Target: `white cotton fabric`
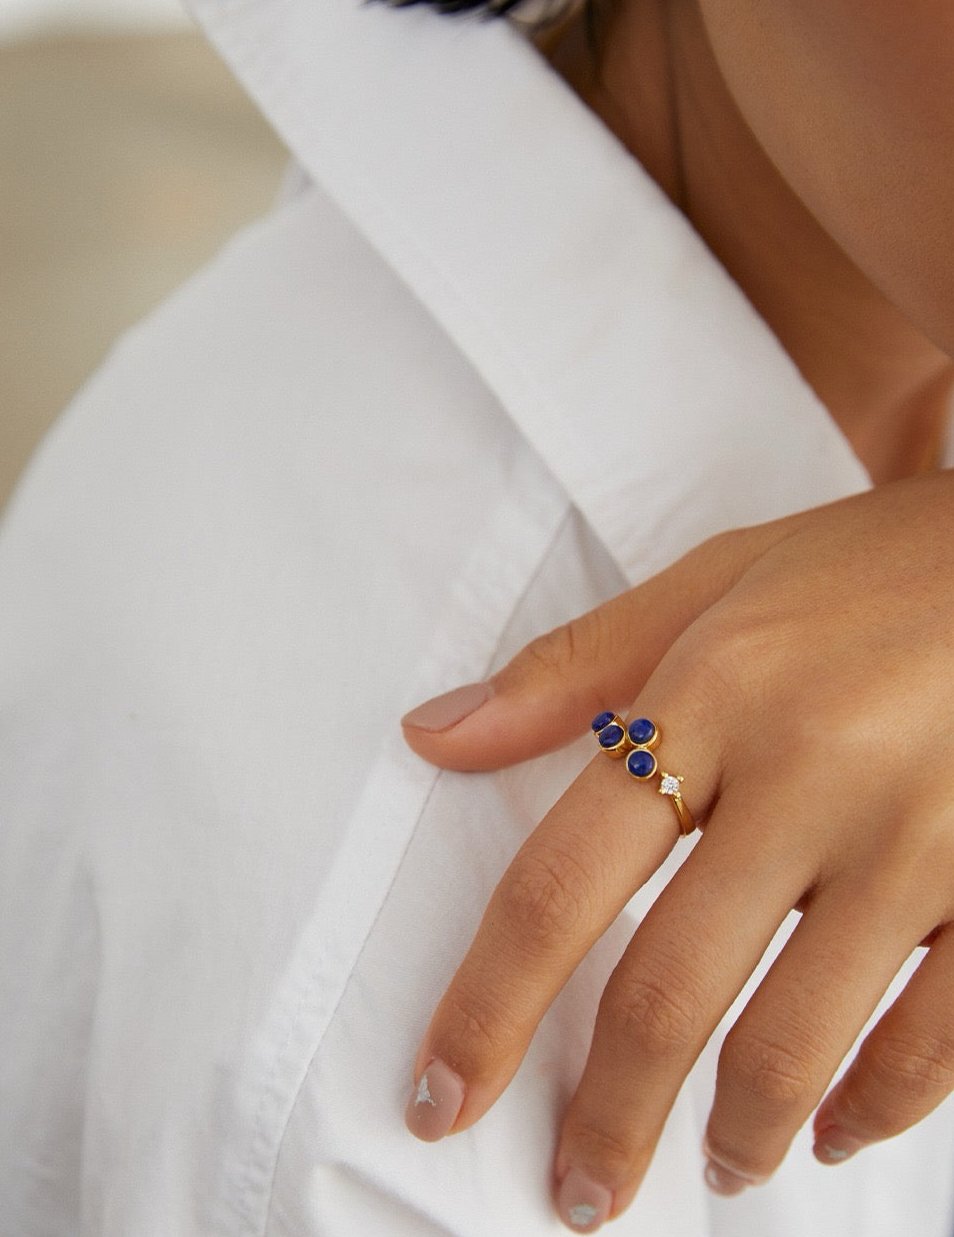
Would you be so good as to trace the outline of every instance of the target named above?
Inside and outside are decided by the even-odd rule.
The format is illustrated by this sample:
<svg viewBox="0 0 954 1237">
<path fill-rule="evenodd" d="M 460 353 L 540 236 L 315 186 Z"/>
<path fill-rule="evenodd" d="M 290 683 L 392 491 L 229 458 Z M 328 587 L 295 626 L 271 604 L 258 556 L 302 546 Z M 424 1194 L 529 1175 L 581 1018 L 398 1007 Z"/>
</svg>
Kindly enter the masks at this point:
<svg viewBox="0 0 954 1237">
<path fill-rule="evenodd" d="M 692 843 L 687 841 L 587 958 L 546 1017 L 511 1087 L 474 1129 L 433 1146 L 414 1141 L 401 1120 L 419 1038 L 514 850 L 592 755 L 592 739 L 500 774 L 466 775 L 432 769 L 403 746 L 397 719 L 413 703 L 497 669 L 529 639 L 644 578 L 710 534 L 861 491 L 871 482 L 840 432 L 732 282 L 656 187 L 512 26 L 336 0 L 195 0 L 196 16 L 294 154 L 300 171 L 280 204 L 120 342 L 45 440 L 7 512 L 0 538 L 0 1232 L 11 1237 L 535 1237 L 562 1232 L 547 1189 L 559 1115 L 582 1068 L 601 987 L 643 912 Z M 679 1097 L 639 1199 L 610 1231 L 647 1237 L 951 1236 L 954 1116 L 949 1102 L 914 1130 L 833 1170 L 813 1162 L 804 1130 L 771 1184 L 722 1201 L 704 1189 L 700 1149 L 721 1035 L 716 1035 Z"/>
</svg>

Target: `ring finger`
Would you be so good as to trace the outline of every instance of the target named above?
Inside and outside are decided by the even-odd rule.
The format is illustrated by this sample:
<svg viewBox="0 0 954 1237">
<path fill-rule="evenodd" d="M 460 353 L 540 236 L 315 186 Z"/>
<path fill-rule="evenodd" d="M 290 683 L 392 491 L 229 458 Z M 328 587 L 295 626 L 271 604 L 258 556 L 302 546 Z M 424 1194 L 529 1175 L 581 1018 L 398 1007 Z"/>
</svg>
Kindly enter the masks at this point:
<svg viewBox="0 0 954 1237">
<path fill-rule="evenodd" d="M 948 923 L 938 932 L 931 947 L 902 992 L 867 1037 L 847 1071 L 815 1115 L 815 1154 L 822 1163 L 838 1164 L 869 1143 L 897 1135 L 925 1117 L 954 1090 L 954 925 Z"/>
<path fill-rule="evenodd" d="M 664 797 L 634 783 L 621 764 L 601 754 L 595 757 L 526 841 L 495 889 L 471 946 L 430 1022 L 415 1063 L 415 1089 L 405 1115 L 409 1129 L 429 1141 L 466 1128 L 480 1118 L 509 1083 L 542 1016 L 585 954 L 667 856 L 680 835 L 676 816 Z M 692 811 L 701 817 L 715 794 L 718 774 L 717 753 L 683 749 L 663 735 L 656 754 L 668 770 L 693 770 L 685 792 Z M 673 735 L 705 733 L 688 720 L 673 721 Z M 689 719 L 692 710 L 670 707 L 668 718 Z"/>
</svg>

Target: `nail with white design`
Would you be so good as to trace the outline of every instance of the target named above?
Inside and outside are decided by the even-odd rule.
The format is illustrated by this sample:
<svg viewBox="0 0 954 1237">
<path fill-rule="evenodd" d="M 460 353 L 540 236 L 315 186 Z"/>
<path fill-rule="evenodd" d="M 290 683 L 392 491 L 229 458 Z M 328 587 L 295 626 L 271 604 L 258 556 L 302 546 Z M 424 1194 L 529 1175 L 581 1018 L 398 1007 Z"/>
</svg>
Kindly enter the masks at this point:
<svg viewBox="0 0 954 1237">
<path fill-rule="evenodd" d="M 830 1126 L 817 1133 L 814 1148 L 814 1154 L 821 1163 L 832 1165 L 840 1163 L 854 1155 L 866 1145 L 864 1141 L 853 1136 L 836 1126 Z"/>
<path fill-rule="evenodd" d="M 429 1064 L 417 1083 L 406 1110 L 405 1121 L 410 1132 L 424 1141 L 436 1141 L 444 1137 L 454 1125 L 463 1103 L 465 1090 L 463 1081 L 443 1062 L 435 1057 Z"/>
<path fill-rule="evenodd" d="M 613 1202 L 613 1192 L 606 1187 L 598 1184 L 577 1168 L 570 1168 L 560 1184 L 557 1196 L 557 1206 L 560 1217 L 573 1231 L 581 1233 L 594 1233 L 609 1216 Z"/>
</svg>

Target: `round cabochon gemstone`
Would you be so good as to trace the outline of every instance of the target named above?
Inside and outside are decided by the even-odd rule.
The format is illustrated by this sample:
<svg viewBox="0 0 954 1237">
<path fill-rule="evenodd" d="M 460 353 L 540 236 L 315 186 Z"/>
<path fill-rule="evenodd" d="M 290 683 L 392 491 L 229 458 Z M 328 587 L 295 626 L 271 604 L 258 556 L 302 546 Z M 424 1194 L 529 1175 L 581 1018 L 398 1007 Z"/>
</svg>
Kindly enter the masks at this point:
<svg viewBox="0 0 954 1237">
<path fill-rule="evenodd" d="M 598 741 L 603 748 L 611 748 L 616 746 L 623 738 L 624 732 L 621 726 L 615 724 L 604 727 L 598 737 Z"/>
<path fill-rule="evenodd" d="M 653 775 L 656 768 L 656 760 L 652 753 L 642 750 L 630 752 L 626 762 L 628 771 L 635 777 L 639 779 L 645 779 Z"/>
<path fill-rule="evenodd" d="M 629 735 L 633 742 L 639 745 L 644 745 L 651 742 L 656 732 L 655 724 L 650 720 L 646 718 L 639 718 L 629 723 L 628 731 Z"/>
<path fill-rule="evenodd" d="M 612 721 L 615 715 L 610 711 L 604 711 L 596 716 L 591 724 L 594 732 L 601 730 Z"/>
</svg>

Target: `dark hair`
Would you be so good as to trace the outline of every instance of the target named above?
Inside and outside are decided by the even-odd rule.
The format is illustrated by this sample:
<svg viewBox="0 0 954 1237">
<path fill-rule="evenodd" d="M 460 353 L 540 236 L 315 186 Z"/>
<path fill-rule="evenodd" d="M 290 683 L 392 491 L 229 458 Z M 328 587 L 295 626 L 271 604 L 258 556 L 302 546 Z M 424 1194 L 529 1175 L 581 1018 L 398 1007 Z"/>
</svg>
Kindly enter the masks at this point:
<svg viewBox="0 0 954 1237">
<path fill-rule="evenodd" d="M 512 14 L 519 19 L 521 5 L 532 4 L 534 0 L 382 0 L 391 7 L 399 8 L 419 3 L 427 3 L 441 14 L 452 15 L 467 12 L 477 12 L 482 19 L 490 20 Z M 524 25 L 533 33 L 540 32 L 560 21 L 574 5 L 575 0 L 546 0 L 543 9 Z M 587 41 L 595 61 L 599 42 L 598 18 L 602 0 L 583 0 L 584 17 Z"/>
<path fill-rule="evenodd" d="M 391 7 L 400 8 L 423 2 L 428 3 L 442 14 L 453 14 L 466 11 L 481 10 L 480 15 L 485 18 L 501 17 L 517 7 L 524 0 L 384 0 Z"/>
</svg>

